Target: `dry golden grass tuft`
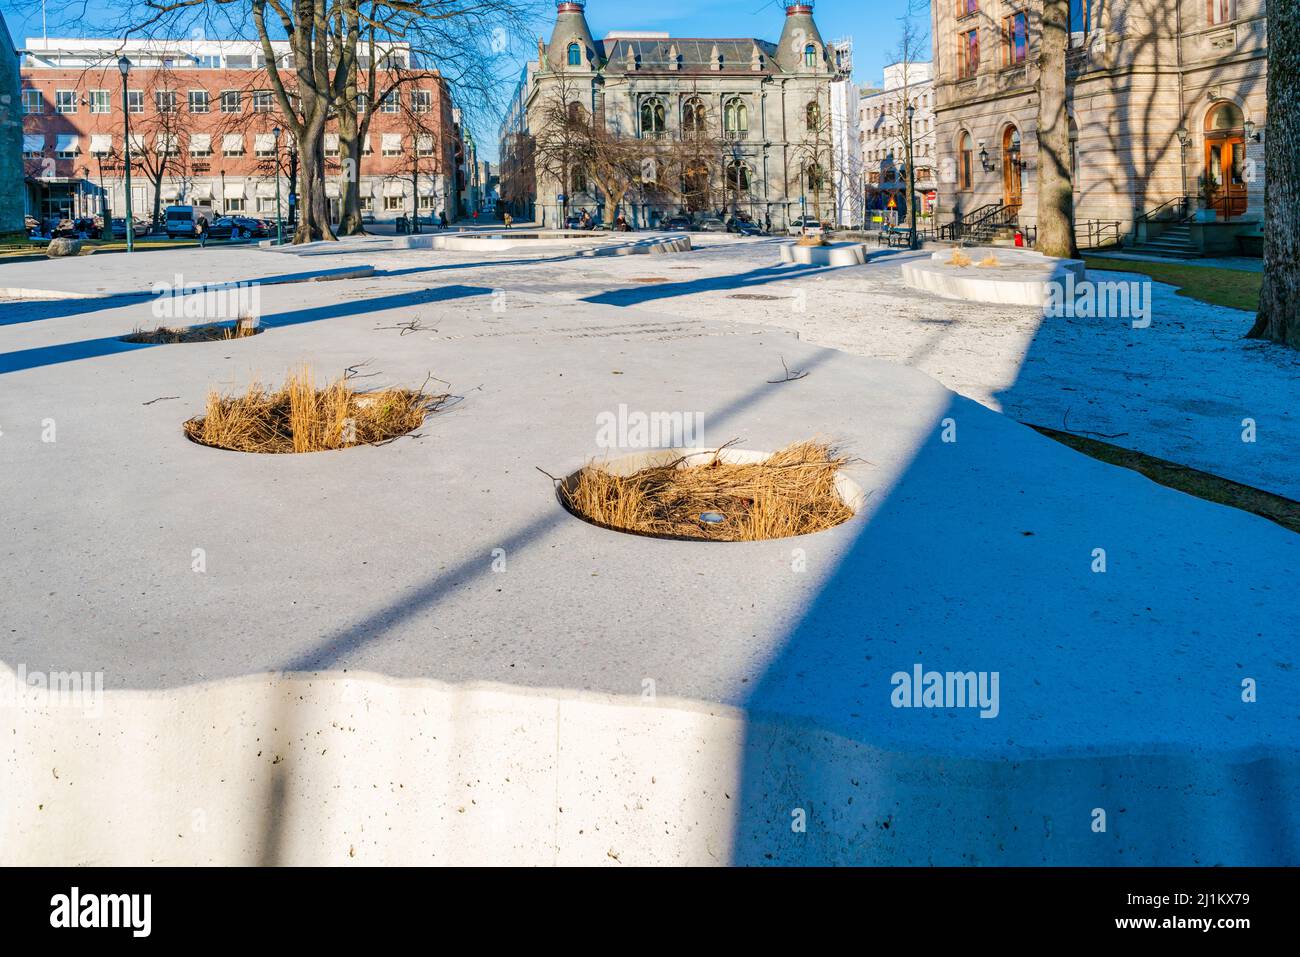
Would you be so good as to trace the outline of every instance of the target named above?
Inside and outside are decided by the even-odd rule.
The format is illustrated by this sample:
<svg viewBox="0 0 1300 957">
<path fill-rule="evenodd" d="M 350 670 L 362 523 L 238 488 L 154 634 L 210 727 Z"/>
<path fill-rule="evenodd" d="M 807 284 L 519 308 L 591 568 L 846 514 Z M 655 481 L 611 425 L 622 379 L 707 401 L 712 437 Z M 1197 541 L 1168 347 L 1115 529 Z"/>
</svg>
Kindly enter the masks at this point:
<svg viewBox="0 0 1300 957">
<path fill-rule="evenodd" d="M 947 264 L 959 267 L 969 267 L 972 263 L 971 258 L 960 249 L 955 247 L 951 258 Z"/>
<path fill-rule="evenodd" d="M 989 253 L 979 264 L 979 266 L 988 268 L 1000 266 L 1000 262 L 994 253 Z"/>
<path fill-rule="evenodd" d="M 205 414 L 184 422 L 184 433 L 196 443 L 238 451 L 269 453 L 303 453 L 345 448 L 362 444 L 378 444 L 413 431 L 448 399 L 448 395 L 396 388 L 372 392 L 354 392 L 345 377 L 316 389 L 309 369 L 290 373 L 282 386 L 271 392 L 255 381 L 244 395 L 228 396 L 212 391 L 208 396 Z"/>
<path fill-rule="evenodd" d="M 753 541 L 788 537 L 826 530 L 852 517 L 854 511 L 842 501 L 835 483 L 836 472 L 848 461 L 828 445 L 807 440 L 781 449 L 762 462 L 741 464 L 723 461 L 716 452 L 701 464 L 689 464 L 682 458 L 661 466 L 648 467 L 625 477 L 613 475 L 593 462 L 580 471 L 574 483 L 561 485 L 561 497 L 569 509 L 592 523 L 615 530 L 657 537 L 719 541 Z M 703 522 L 700 515 L 711 512 L 721 513 L 725 520 L 716 524 Z"/>
<path fill-rule="evenodd" d="M 232 340 L 254 336 L 262 331 L 261 327 L 249 318 L 242 318 L 232 325 L 214 323 L 188 327 L 160 327 L 150 330 L 136 330 L 128 336 L 123 337 L 123 341 L 135 343 L 158 344 L 169 344 Z"/>
</svg>

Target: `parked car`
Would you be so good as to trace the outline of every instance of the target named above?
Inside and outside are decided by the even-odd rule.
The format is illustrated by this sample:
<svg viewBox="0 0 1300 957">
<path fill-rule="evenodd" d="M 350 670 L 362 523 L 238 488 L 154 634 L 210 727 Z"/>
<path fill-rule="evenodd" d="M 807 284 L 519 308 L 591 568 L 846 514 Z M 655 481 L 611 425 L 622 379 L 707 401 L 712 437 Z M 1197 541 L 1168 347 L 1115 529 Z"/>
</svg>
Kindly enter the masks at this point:
<svg viewBox="0 0 1300 957">
<path fill-rule="evenodd" d="M 672 230 L 690 230 L 693 226 L 693 221 L 690 215 L 684 214 L 676 214 L 665 219 L 662 223 L 662 228 Z"/>
<path fill-rule="evenodd" d="M 814 217 L 809 216 L 805 216 L 801 218 L 797 217 L 788 224 L 787 229 L 787 235 L 799 235 L 805 233 L 812 235 L 819 235 L 823 230 L 823 226 L 821 222 Z"/>
<path fill-rule="evenodd" d="M 717 216 L 707 215 L 699 218 L 694 225 L 694 230 L 702 232 L 727 232 L 727 227 L 723 219 Z"/>
<path fill-rule="evenodd" d="M 215 218 L 211 207 L 191 205 L 173 205 L 167 207 L 164 216 L 166 232 L 169 238 L 194 237 L 198 235 L 200 222 L 211 224 Z"/>
<path fill-rule="evenodd" d="M 270 235 L 267 225 L 259 220 L 247 217 L 233 216 L 224 216 L 213 221 L 209 227 L 209 238 L 216 240 L 221 239 L 265 238 Z"/>
<path fill-rule="evenodd" d="M 746 236 L 758 236 L 763 235 L 762 227 L 750 220 L 738 217 L 727 220 L 727 231 Z"/>
</svg>

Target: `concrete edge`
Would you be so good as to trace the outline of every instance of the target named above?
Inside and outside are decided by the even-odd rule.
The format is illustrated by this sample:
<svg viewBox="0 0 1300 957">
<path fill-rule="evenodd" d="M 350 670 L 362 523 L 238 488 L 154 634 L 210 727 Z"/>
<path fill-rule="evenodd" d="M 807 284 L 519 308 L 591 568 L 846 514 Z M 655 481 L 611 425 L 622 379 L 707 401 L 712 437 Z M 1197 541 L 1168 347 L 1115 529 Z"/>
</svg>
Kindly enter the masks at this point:
<svg viewBox="0 0 1300 957">
<path fill-rule="evenodd" d="M 311 282 L 366 278 L 374 275 L 375 269 L 372 265 L 341 267 L 248 280 L 233 280 L 193 285 L 195 292 L 203 292 L 233 288 L 245 283 L 265 286 Z M 22 287 L 0 287 L 0 300 L 29 300 L 52 301 L 92 299 L 149 298 L 157 294 L 151 290 L 85 293 Z"/>
</svg>

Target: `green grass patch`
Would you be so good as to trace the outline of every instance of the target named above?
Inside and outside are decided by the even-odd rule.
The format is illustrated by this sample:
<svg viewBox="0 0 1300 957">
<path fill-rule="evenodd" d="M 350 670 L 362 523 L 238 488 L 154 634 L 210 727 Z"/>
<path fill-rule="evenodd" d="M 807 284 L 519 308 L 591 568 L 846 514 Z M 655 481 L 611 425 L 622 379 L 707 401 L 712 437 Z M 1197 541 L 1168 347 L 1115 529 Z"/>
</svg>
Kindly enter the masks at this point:
<svg viewBox="0 0 1300 957">
<path fill-rule="evenodd" d="M 1144 274 L 1156 281 L 1178 287 L 1178 294 L 1210 304 L 1235 308 L 1253 313 L 1257 311 L 1263 275 L 1259 272 L 1179 263 L 1154 262 L 1093 257 L 1085 257 L 1086 266 L 1091 269 Z"/>
<path fill-rule="evenodd" d="M 1300 502 L 1229 480 L 1206 472 L 1083 436 L 1031 424 L 1036 431 L 1095 459 L 1138 472 L 1156 483 L 1202 499 L 1256 514 L 1294 532 L 1300 533 Z"/>
</svg>

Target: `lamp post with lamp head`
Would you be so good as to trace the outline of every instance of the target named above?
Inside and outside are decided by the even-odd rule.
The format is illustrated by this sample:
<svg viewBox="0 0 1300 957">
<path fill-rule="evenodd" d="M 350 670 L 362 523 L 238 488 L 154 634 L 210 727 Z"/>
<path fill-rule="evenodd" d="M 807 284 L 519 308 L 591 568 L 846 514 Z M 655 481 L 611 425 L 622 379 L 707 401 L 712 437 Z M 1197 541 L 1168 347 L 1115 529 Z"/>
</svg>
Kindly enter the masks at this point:
<svg viewBox="0 0 1300 957">
<path fill-rule="evenodd" d="M 127 252 L 134 252 L 134 231 L 132 205 L 130 131 L 127 79 L 131 66 L 131 61 L 124 55 L 118 59 L 118 65 L 122 78 L 122 96 L 124 119 L 125 217 Z"/>
<path fill-rule="evenodd" d="M 280 165 L 279 142 L 281 134 L 280 126 L 275 126 L 272 131 L 275 147 L 275 180 L 277 223 L 277 245 L 283 245 L 283 222 L 281 212 L 280 187 Z"/>
</svg>

